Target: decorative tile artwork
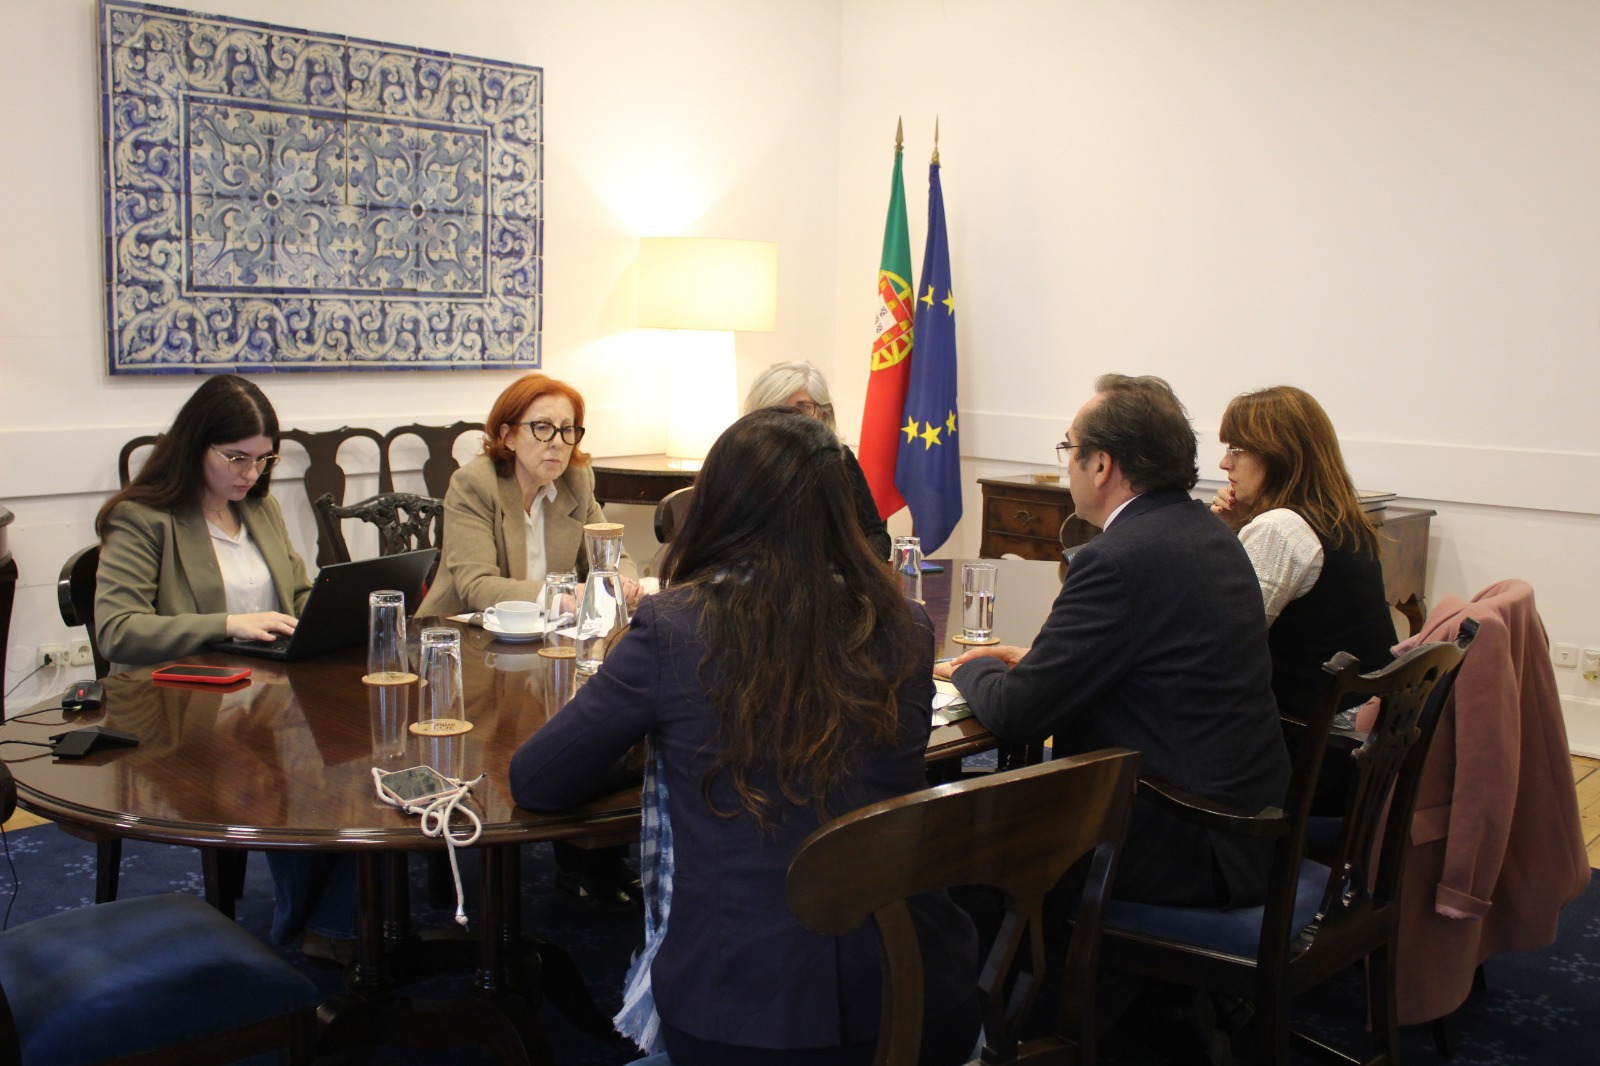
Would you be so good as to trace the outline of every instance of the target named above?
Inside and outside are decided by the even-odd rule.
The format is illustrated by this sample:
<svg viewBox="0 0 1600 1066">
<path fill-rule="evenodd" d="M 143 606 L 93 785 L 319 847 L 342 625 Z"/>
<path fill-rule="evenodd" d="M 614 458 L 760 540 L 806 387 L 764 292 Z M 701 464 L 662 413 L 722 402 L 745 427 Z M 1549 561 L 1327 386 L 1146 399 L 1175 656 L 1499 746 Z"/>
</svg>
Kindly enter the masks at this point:
<svg viewBox="0 0 1600 1066">
<path fill-rule="evenodd" d="M 112 374 L 227 371 L 538 367 L 542 280 L 542 69 L 116 0 L 100 0 L 108 350 Z"/>
</svg>

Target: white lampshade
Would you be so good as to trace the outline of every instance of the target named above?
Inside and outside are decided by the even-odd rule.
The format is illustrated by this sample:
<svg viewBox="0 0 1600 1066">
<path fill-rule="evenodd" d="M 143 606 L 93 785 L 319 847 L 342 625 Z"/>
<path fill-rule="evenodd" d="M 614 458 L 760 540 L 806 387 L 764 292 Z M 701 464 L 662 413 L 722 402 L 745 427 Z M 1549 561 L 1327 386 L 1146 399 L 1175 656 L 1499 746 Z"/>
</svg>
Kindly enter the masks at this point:
<svg viewBox="0 0 1600 1066">
<path fill-rule="evenodd" d="M 644 327 L 705 330 L 772 332 L 776 329 L 777 303 L 777 245 L 769 242 L 694 238 L 642 238 L 640 244 L 638 287 L 638 324 Z"/>
<path fill-rule="evenodd" d="M 777 245 L 767 242 L 693 238 L 647 238 L 641 239 L 638 282 L 638 325 L 679 331 L 669 349 L 672 362 L 668 422 L 667 454 L 678 460 L 702 460 L 719 434 L 738 417 L 734 331 L 772 332 L 776 327 L 777 283 Z"/>
</svg>

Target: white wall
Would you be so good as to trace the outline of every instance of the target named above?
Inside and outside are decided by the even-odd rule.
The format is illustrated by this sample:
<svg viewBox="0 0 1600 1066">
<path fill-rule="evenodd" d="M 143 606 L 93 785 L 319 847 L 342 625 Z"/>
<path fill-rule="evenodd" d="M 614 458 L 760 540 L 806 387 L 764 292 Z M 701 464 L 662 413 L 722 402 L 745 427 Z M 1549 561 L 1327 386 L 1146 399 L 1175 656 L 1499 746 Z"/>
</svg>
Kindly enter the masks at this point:
<svg viewBox="0 0 1600 1066">
<path fill-rule="evenodd" d="M 613 0 L 451 0 L 194 0 L 192 9 L 543 66 L 546 80 L 544 370 L 575 383 L 589 400 L 587 447 L 597 455 L 660 451 L 664 444 L 663 394 L 670 369 L 654 358 L 660 336 L 634 328 L 633 269 L 640 235 L 695 235 L 770 240 L 780 245 L 780 333 L 739 336 L 741 386 L 770 362 L 824 350 L 832 339 L 837 163 L 839 4 L 828 0 L 751 5 L 735 0 L 676 0 L 672 5 Z M 114 457 L 124 439 L 162 429 L 198 379 L 109 377 L 105 371 L 95 8 L 91 0 L 6 0 L 0 7 L 0 97 L 14 102 L 0 119 L 0 202 L 8 207 L 0 279 L 0 498 L 17 515 L 11 537 L 22 575 L 4 686 L 12 690 L 32 667 L 35 646 L 70 636 L 56 613 L 53 582 L 69 552 L 91 541 L 93 512 L 115 484 Z M 481 419 L 512 372 L 355 374 L 259 377 L 286 427 L 322 428 Z M 276 487 L 303 550 L 314 553 L 315 535 L 291 467 Z M 59 688 L 63 675 L 33 678 L 14 698 Z M 630 547 L 647 556 L 654 543 L 647 532 Z"/>
<path fill-rule="evenodd" d="M 1600 647 L 1600 454 L 1592 409 L 1600 392 L 1600 82 L 1600 7 L 1576 0 L 1302 0 L 1118 0 L 881 0 L 844 6 L 837 341 L 842 396 L 858 410 L 864 390 L 869 319 L 897 113 L 905 116 L 913 257 L 920 271 L 929 156 L 936 116 L 959 319 L 963 447 L 968 476 L 1053 462 L 1049 450 L 1102 370 L 1165 375 L 1188 405 L 1201 435 L 1203 475 L 1217 459 L 1215 426 L 1234 393 L 1284 381 L 1309 389 L 1331 412 L 1358 482 L 1434 509 L 1429 595 L 1468 594 L 1506 575 L 1531 580 L 1552 640 Z M 1600 753 L 1600 685 L 1558 670 L 1575 746 Z M 949 554 L 973 553 L 979 540 L 975 486 Z"/>
<path fill-rule="evenodd" d="M 536 64 L 546 68 L 546 369 L 577 382 L 592 400 L 592 441 L 602 454 L 659 449 L 664 368 L 651 361 L 651 337 L 632 331 L 632 268 L 638 235 L 676 233 L 777 240 L 781 249 L 780 331 L 740 337 L 741 385 L 773 359 L 811 357 L 831 376 L 847 438 L 859 425 L 895 118 L 903 113 L 913 258 L 920 265 L 930 136 L 937 115 L 959 315 L 966 478 L 1040 467 L 1098 372 L 1114 369 L 1168 376 L 1193 413 L 1210 469 L 1217 418 L 1233 393 L 1286 380 L 1310 389 L 1333 414 L 1360 484 L 1436 509 L 1428 591 L 1435 599 L 1515 575 L 1534 582 L 1552 639 L 1600 647 L 1600 452 L 1588 407 L 1600 393 L 1600 200 L 1600 8 L 1583 0 L 1117 0 L 879 0 L 500 2 L 489 0 L 211 0 L 208 10 Z M 181 381 L 108 380 L 102 369 L 93 7 L 89 0 L 8 0 L 0 13 L 0 91 L 15 102 L 1 125 L 0 202 L 11 207 L 0 274 L 0 498 L 13 508 L 24 583 L 12 649 L 62 635 L 48 585 L 113 479 L 107 458 L 125 436 L 158 428 L 192 385 Z M 287 425 L 323 426 L 479 417 L 509 374 L 405 374 L 336 378 L 278 376 L 265 383 Z M 1575 746 L 1600 753 L 1600 685 L 1559 670 Z M 976 553 L 977 486 L 968 484 L 967 516 L 946 551 Z"/>
</svg>

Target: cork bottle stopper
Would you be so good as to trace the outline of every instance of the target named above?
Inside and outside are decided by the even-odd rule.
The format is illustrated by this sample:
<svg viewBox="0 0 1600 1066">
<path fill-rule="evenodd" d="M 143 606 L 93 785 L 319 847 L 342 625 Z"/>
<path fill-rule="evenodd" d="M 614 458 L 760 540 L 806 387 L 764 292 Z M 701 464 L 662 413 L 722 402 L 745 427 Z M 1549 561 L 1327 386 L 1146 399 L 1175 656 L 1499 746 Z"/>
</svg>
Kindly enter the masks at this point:
<svg viewBox="0 0 1600 1066">
<path fill-rule="evenodd" d="M 617 523 L 594 523 L 584 525 L 585 534 L 603 538 L 622 538 L 624 530 L 624 525 Z"/>
</svg>

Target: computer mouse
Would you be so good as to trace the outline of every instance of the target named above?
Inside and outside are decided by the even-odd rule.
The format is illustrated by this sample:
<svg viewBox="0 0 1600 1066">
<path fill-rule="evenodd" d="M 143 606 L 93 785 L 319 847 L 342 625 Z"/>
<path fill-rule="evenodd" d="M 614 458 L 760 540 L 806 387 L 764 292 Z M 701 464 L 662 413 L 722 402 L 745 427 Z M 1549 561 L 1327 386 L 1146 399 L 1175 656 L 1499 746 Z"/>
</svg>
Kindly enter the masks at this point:
<svg viewBox="0 0 1600 1066">
<path fill-rule="evenodd" d="M 62 709 L 69 711 L 79 711 L 99 708 L 104 702 L 104 689 L 100 682 L 93 680 L 83 680 L 72 683 L 61 697 L 60 702 Z"/>
</svg>

